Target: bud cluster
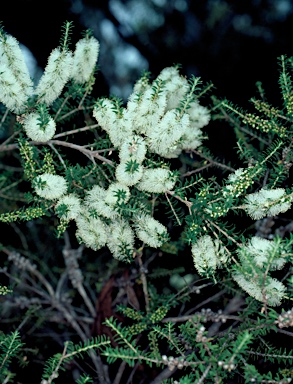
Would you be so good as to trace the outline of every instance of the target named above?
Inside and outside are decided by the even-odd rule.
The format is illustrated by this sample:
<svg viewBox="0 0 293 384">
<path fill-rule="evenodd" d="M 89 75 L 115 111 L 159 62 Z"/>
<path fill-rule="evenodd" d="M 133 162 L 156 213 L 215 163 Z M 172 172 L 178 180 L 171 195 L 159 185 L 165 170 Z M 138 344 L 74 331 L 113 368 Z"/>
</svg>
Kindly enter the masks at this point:
<svg viewBox="0 0 293 384">
<path fill-rule="evenodd" d="M 169 370 L 172 371 L 176 368 L 181 369 L 182 369 L 188 364 L 182 356 L 178 357 L 175 357 L 175 358 L 172 356 L 167 357 L 166 355 L 162 355 L 162 362 L 166 365 L 167 365 Z"/>
<path fill-rule="evenodd" d="M 280 328 L 292 327 L 293 325 L 293 309 L 284 312 L 278 316 L 278 320 L 275 322 L 278 326 Z"/>
</svg>

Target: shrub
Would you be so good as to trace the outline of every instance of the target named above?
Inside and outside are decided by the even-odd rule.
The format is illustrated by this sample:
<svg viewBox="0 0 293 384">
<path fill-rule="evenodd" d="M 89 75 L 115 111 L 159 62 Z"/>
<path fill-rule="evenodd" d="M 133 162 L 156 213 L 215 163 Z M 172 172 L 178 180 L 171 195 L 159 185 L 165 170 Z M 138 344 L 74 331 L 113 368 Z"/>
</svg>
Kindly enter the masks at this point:
<svg viewBox="0 0 293 384">
<path fill-rule="evenodd" d="M 3 318 L 17 314 L 18 326 L 16 332 L 6 326 L 1 337 L 0 375 L 3 382 L 9 382 L 15 376 L 13 358 L 33 364 L 33 355 L 39 353 L 46 362 L 41 383 L 47 384 L 62 376 L 64 381 L 112 383 L 127 382 L 126 377 L 134 382 L 170 383 L 239 382 L 286 383 L 292 380 L 292 353 L 285 348 L 281 338 L 274 340 L 271 334 L 292 335 L 283 328 L 292 327 L 292 224 L 289 213 L 293 197 L 289 171 L 292 160 L 292 142 L 293 98 L 291 77 L 292 59 L 282 56 L 280 79 L 282 105 L 277 108 L 270 105 L 260 87 L 260 97 L 252 100 L 256 113 L 245 112 L 226 100 L 218 100 L 214 95 L 208 108 L 201 101 L 212 87 L 195 76 L 188 80 L 180 74 L 178 67 L 165 68 L 154 80 L 146 73 L 137 81 L 126 104 L 114 97 L 95 100 L 90 96 L 95 82 L 99 44 L 89 30 L 77 44 L 74 53 L 70 49 L 71 23 L 65 23 L 61 45 L 52 52 L 38 85 L 34 88 L 17 41 L 0 30 L 0 85 L 2 143 L 0 147 L 2 155 L 1 190 L 2 203 L 0 218 L 3 230 L 12 229 L 18 237 L 11 242 L 3 241 L 0 249 L 8 258 L 2 269 Z M 209 140 L 205 131 L 211 119 L 231 125 L 236 135 L 239 161 L 236 167 L 225 163 L 226 159 L 216 159 L 209 149 Z M 26 326 L 33 335 L 42 329 L 46 343 L 37 343 L 37 351 L 29 348 L 30 338 L 22 331 Z M 65 348 L 50 358 L 52 333 Z M 86 351 L 90 357 L 87 363 L 73 367 Z M 107 364 L 116 364 L 117 371 L 108 371 Z M 213 167 L 220 170 L 214 175 L 208 171 Z"/>
</svg>

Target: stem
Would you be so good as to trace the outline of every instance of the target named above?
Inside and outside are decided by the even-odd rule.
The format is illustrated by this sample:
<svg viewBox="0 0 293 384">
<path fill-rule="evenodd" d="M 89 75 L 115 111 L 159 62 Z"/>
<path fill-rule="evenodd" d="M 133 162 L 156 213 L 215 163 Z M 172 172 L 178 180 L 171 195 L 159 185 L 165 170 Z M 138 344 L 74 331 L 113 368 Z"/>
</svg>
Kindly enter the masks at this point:
<svg viewBox="0 0 293 384">
<path fill-rule="evenodd" d="M 140 271 L 142 283 L 143 285 L 143 289 L 145 300 L 146 312 L 149 313 L 150 311 L 149 301 L 147 285 L 147 281 L 145 272 L 145 268 L 142 261 L 142 253 L 140 252 L 137 253 L 138 262 L 140 267 Z"/>
</svg>

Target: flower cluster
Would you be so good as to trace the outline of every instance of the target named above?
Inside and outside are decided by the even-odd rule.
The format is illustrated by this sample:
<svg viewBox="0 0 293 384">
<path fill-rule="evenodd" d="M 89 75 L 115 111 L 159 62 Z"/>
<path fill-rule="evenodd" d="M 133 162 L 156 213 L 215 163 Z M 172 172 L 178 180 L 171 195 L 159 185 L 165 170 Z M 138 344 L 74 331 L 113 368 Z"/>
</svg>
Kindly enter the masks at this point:
<svg viewBox="0 0 293 384">
<path fill-rule="evenodd" d="M 291 309 L 287 311 L 282 313 L 278 316 L 278 318 L 275 323 L 277 324 L 279 328 L 292 327 L 293 325 L 293 309 Z"/>
<path fill-rule="evenodd" d="M 158 248 L 168 240 L 167 228 L 151 216 L 144 202 L 132 209 L 133 196 L 141 195 L 150 196 L 171 191 L 177 182 L 178 173 L 170 170 L 169 166 L 162 161 L 156 165 L 153 159 L 154 155 L 166 158 L 177 158 L 183 150 L 193 150 L 201 144 L 203 137 L 201 129 L 208 124 L 210 117 L 208 109 L 200 105 L 196 93 L 199 78 L 194 78 L 190 81 L 180 75 L 176 66 L 164 69 L 154 81 L 150 82 L 146 74 L 137 81 L 124 109 L 119 100 L 103 98 L 96 103 L 93 114 L 102 128 L 106 131 L 118 154 L 120 162 L 116 166 L 115 173 L 108 186 L 96 185 L 86 191 L 83 200 L 74 193 L 69 193 L 67 180 L 62 176 L 56 175 L 48 169 L 33 179 L 33 187 L 37 195 L 44 199 L 53 201 L 56 213 L 59 217 L 63 225 L 74 219 L 77 227 L 76 235 L 79 241 L 96 250 L 107 244 L 114 257 L 120 260 L 128 260 L 133 256 L 135 236 L 147 245 Z M 27 136 L 33 141 L 46 143 L 54 137 L 56 130 L 56 121 L 49 115 L 49 108 L 61 94 L 67 82 L 71 80 L 76 84 L 83 84 L 92 80 L 99 52 L 99 42 L 87 32 L 86 36 L 77 43 L 74 52 L 70 51 L 67 38 L 69 31 L 68 24 L 63 44 L 50 53 L 45 71 L 34 89 L 18 43 L 14 38 L 0 31 L 0 68 L 5 75 L 0 78 L 1 93 L 0 100 L 12 111 L 23 115 L 18 120 L 22 125 Z M 35 101 L 36 108 L 28 108 Z"/>
<path fill-rule="evenodd" d="M 76 237 L 79 241 L 83 243 L 88 247 L 94 249 L 92 250 L 97 250 L 101 248 L 106 244 L 107 238 L 107 231 L 106 226 L 100 218 L 95 218 L 90 216 L 89 212 L 83 211 L 76 219 L 77 230 L 76 233 Z"/>
<path fill-rule="evenodd" d="M 110 184 L 107 190 L 97 185 L 88 191 L 83 201 L 74 194 L 66 194 L 67 190 L 67 184 L 64 178 L 60 176 L 48 174 L 44 174 L 35 178 L 34 183 L 36 193 L 45 199 L 58 200 L 55 206 L 55 210 L 60 219 L 66 221 L 75 220 L 77 227 L 76 236 L 79 242 L 85 243 L 87 247 L 97 250 L 106 245 L 107 245 L 113 256 L 119 260 L 130 261 L 134 254 L 134 250 L 135 236 L 148 245 L 155 248 L 159 247 L 169 239 L 166 227 L 149 215 L 143 213 L 139 214 L 137 213 L 129 220 L 125 219 L 119 210 L 120 204 L 126 204 L 130 197 L 130 191 L 128 187 L 117 182 Z"/>
<path fill-rule="evenodd" d="M 194 149 L 200 145 L 203 138 L 201 128 L 208 124 L 210 117 L 209 111 L 198 103 L 186 78 L 180 75 L 177 68 L 172 67 L 164 69 L 150 85 L 146 77 L 142 78 L 135 84 L 133 92 L 130 96 L 126 108 L 117 108 L 116 100 L 104 99 L 98 102 L 94 110 L 94 115 L 101 126 L 108 134 L 114 146 L 120 149 L 122 162 L 125 162 L 125 146 L 130 147 L 141 140 L 136 136 L 141 136 L 149 152 L 156 153 L 166 158 L 178 157 L 182 150 L 189 149 Z M 142 155 L 138 161 L 134 154 L 133 158 L 139 162 L 143 159 Z"/>
<path fill-rule="evenodd" d="M 18 42 L 14 37 L 6 34 L 1 30 L 0 33 L 0 85 L 1 91 L 0 100 L 11 112 L 20 113 L 25 112 L 29 98 L 32 97 L 36 98 L 37 103 L 49 106 L 58 98 L 67 82 L 71 79 L 75 82 L 81 84 L 89 81 L 91 75 L 94 71 L 99 51 L 99 42 L 93 37 L 87 37 L 78 41 L 74 54 L 65 47 L 54 49 L 49 56 L 47 65 L 43 74 L 37 86 L 33 90 L 33 83 L 31 79 Z M 55 123 L 51 117 L 48 124 L 40 129 L 39 116 L 37 113 L 30 113 L 25 116 L 24 129 L 28 136 L 33 140 L 41 142 L 46 142 L 52 138 L 56 128 Z"/>
<path fill-rule="evenodd" d="M 267 276 L 265 283 L 265 287 L 261 287 L 263 285 L 255 280 L 255 276 L 250 275 L 245 275 L 242 273 L 236 272 L 233 276 L 234 279 L 243 290 L 247 292 L 250 296 L 254 297 L 258 301 L 266 303 L 271 306 L 276 306 L 280 305 L 281 301 L 284 296 L 285 292 L 285 286 L 280 282 L 274 278 Z"/>
<path fill-rule="evenodd" d="M 115 99 L 102 99 L 97 102 L 93 114 L 102 128 L 107 132 L 112 143 L 119 151 L 120 164 L 116 167 L 116 177 L 119 182 L 127 186 L 135 186 L 140 190 L 152 193 L 161 193 L 174 188 L 176 177 L 167 167 L 154 169 L 145 167 L 143 163 L 147 153 L 155 153 L 166 158 L 178 157 L 183 150 L 190 150 L 200 146 L 202 139 L 201 128 L 208 124 L 210 117 L 209 111 L 199 104 L 186 78 L 180 75 L 177 68 L 171 67 L 163 70 L 158 77 L 151 85 L 145 76 L 135 84 L 133 92 L 130 96 L 126 108 L 122 108 Z"/>
</svg>

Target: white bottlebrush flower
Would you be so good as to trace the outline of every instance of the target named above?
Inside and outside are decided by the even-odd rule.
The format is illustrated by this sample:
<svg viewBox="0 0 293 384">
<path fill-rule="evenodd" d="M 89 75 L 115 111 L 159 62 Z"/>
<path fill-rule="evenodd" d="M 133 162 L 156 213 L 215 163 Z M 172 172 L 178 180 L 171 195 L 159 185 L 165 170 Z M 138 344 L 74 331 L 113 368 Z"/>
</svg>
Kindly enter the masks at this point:
<svg viewBox="0 0 293 384">
<path fill-rule="evenodd" d="M 145 75 L 138 79 L 134 85 L 133 90 L 133 94 L 141 94 L 145 92 L 146 90 L 150 88 L 150 86 L 148 76 L 145 76 Z"/>
<path fill-rule="evenodd" d="M 145 159 L 146 154 L 147 150 L 145 141 L 142 137 L 137 135 L 133 135 L 125 140 L 121 146 L 119 153 L 119 157 L 121 161 L 125 163 L 126 161 L 130 160 L 134 160 L 140 163 Z"/>
<path fill-rule="evenodd" d="M 267 216 L 274 216 L 279 214 L 285 212 L 290 209 L 293 196 L 287 196 L 283 188 L 277 188 L 270 190 L 262 189 L 258 192 L 246 195 L 246 199 L 245 210 L 252 218 L 257 220 L 263 218 Z"/>
<path fill-rule="evenodd" d="M 137 163 L 133 165 L 135 166 L 130 166 L 129 162 L 124 164 L 124 162 L 119 164 L 116 168 L 115 173 L 117 181 L 121 184 L 127 186 L 132 186 L 138 183 L 142 177 L 143 175 L 143 167 L 139 164 Z"/>
<path fill-rule="evenodd" d="M 62 196 L 67 192 L 67 182 L 65 178 L 61 176 L 45 173 L 41 175 L 36 177 L 33 183 L 36 192 L 39 196 L 50 200 L 54 199 L 58 199 Z"/>
<path fill-rule="evenodd" d="M 182 116 L 179 115 L 178 111 L 173 109 L 167 112 L 159 122 L 147 135 L 147 142 L 149 146 L 149 150 L 158 154 L 165 157 L 170 157 L 169 154 L 179 149 L 179 153 L 181 152 L 180 145 L 180 140 L 183 136 L 189 126 L 189 117 L 187 113 Z"/>
<path fill-rule="evenodd" d="M 158 123 L 163 116 L 165 111 L 167 102 L 166 95 L 163 91 L 155 95 L 152 87 L 148 89 L 142 94 L 139 100 L 139 103 L 133 115 L 133 123 L 137 132 L 148 135 Z M 131 106 L 130 102 L 128 102 L 128 110 L 130 110 Z"/>
<path fill-rule="evenodd" d="M 190 118 L 191 127 L 196 128 L 201 128 L 205 126 L 209 123 L 211 116 L 209 110 L 205 107 L 200 105 L 198 102 L 195 101 L 190 104 L 190 107 L 187 112 L 189 114 Z"/>
<path fill-rule="evenodd" d="M 24 92 L 19 83 L 13 74 L 10 68 L 5 65 L 4 66 L 1 62 L 0 67 L 0 90 L 1 88 L 0 97 L 0 101 L 11 111 L 15 113 L 20 113 L 24 108 L 28 98 L 28 95 Z"/>
<path fill-rule="evenodd" d="M 72 77 L 77 83 L 84 83 L 88 81 L 93 72 L 98 58 L 99 50 L 99 42 L 93 36 L 88 38 L 83 38 L 77 42 L 73 60 Z"/>
<path fill-rule="evenodd" d="M 163 69 L 157 78 L 165 81 L 165 91 L 167 98 L 167 103 L 166 110 L 169 110 L 177 108 L 180 106 L 180 103 L 188 92 L 189 88 L 188 82 L 186 78 L 180 75 L 178 69 L 174 67 L 168 67 Z"/>
<path fill-rule="evenodd" d="M 130 122 L 122 117 L 113 124 L 109 130 L 108 133 L 111 141 L 115 147 L 120 148 L 123 143 L 124 143 L 126 139 L 133 135 L 133 126 L 128 123 Z"/>
<path fill-rule="evenodd" d="M 243 177 L 245 173 L 245 169 L 244 168 L 240 168 L 236 170 L 234 170 L 236 171 L 228 175 L 228 181 L 229 183 L 233 183 L 239 181 L 239 179 Z"/>
<path fill-rule="evenodd" d="M 210 235 L 205 235 L 200 238 L 194 243 L 192 245 L 191 252 L 192 252 L 194 264 L 199 274 L 204 276 L 208 273 L 212 273 L 215 272 L 216 268 L 227 262 L 227 257 L 226 253 L 223 248 L 220 244 L 218 240 L 213 240 Z"/>
<path fill-rule="evenodd" d="M 109 225 L 107 245 L 113 256 L 115 258 L 122 261 L 131 261 L 133 256 L 134 248 L 134 234 L 128 222 L 122 219 L 116 220 Z"/>
<path fill-rule="evenodd" d="M 96 185 L 92 189 L 88 191 L 84 200 L 84 204 L 86 205 L 88 210 L 95 210 L 96 213 L 100 216 L 102 216 L 106 218 L 113 219 L 117 217 L 118 215 L 114 208 L 105 202 L 106 193 L 105 189 L 101 187 Z"/>
<path fill-rule="evenodd" d="M 44 126 L 40 126 L 40 115 L 37 113 L 30 113 L 25 117 L 24 124 L 24 129 L 26 133 L 29 138 L 35 141 L 42 142 L 46 142 L 53 138 L 54 135 L 56 130 L 56 124 L 53 118 L 49 117 L 49 119 L 48 123 Z"/>
<path fill-rule="evenodd" d="M 136 186 L 139 190 L 146 191 L 152 193 L 162 193 L 167 191 L 172 190 L 176 182 L 176 178 L 172 172 L 168 169 L 162 168 L 158 168 L 154 169 L 145 169 L 143 172 L 142 179 Z"/>
<path fill-rule="evenodd" d="M 117 115 L 114 111 L 114 105 L 112 100 L 108 99 L 99 100 L 99 101 L 95 106 L 93 110 L 93 115 L 96 119 L 99 125 L 107 132 L 111 129 L 112 125 L 116 124 L 116 123 L 118 119 Z"/>
<path fill-rule="evenodd" d="M 116 106 L 113 100 L 108 99 L 104 99 L 98 102 L 94 108 L 93 115 L 96 119 L 99 124 L 108 134 L 110 139 L 114 146 L 119 148 L 129 137 L 133 135 L 133 126 L 128 116 L 125 116 L 125 109 L 121 111 L 115 111 Z"/>
<path fill-rule="evenodd" d="M 96 251 L 106 245 L 107 239 L 107 233 L 108 231 L 106 226 L 100 218 L 95 218 L 90 216 L 89 212 L 84 211 L 83 214 L 79 215 L 76 219 L 77 229 L 76 233 L 76 237 L 78 241 L 84 243 L 88 247 Z"/>
<path fill-rule="evenodd" d="M 137 123 L 136 120 L 136 119 L 138 116 L 138 109 L 141 102 L 143 93 L 137 92 L 133 90 L 128 99 L 126 110 L 126 112 L 130 119 L 133 123 Z M 139 127 L 141 124 L 142 126 L 142 122 L 138 122 Z M 136 129 L 137 131 L 139 130 L 137 129 Z"/>
<path fill-rule="evenodd" d="M 12 35 L 7 35 L 0 40 L 0 50 L 1 64 L 9 68 L 13 74 L 24 95 L 29 96 L 33 93 L 33 83 L 30 77 L 28 69 L 24 59 L 24 57 L 18 42 Z"/>
<path fill-rule="evenodd" d="M 129 200 L 130 196 L 130 191 L 128 187 L 122 184 L 116 182 L 111 184 L 110 185 L 106 192 L 105 198 L 105 202 L 111 206 L 115 206 L 118 203 L 125 203 Z"/>
<path fill-rule="evenodd" d="M 286 288 L 281 282 L 273 278 L 266 276 L 265 286 L 260 282 L 255 282 L 251 275 L 245 276 L 241 272 L 237 272 L 232 275 L 233 279 L 237 282 L 240 287 L 257 300 L 261 302 L 266 303 L 271 306 L 277 306 L 281 304 L 281 301 L 285 294 Z"/>
<path fill-rule="evenodd" d="M 48 63 L 35 91 L 38 96 L 38 102 L 44 103 L 47 105 L 51 104 L 58 98 L 71 75 L 72 67 L 73 60 L 71 52 L 63 51 L 56 47 L 51 53 L 48 59 Z"/>
<path fill-rule="evenodd" d="M 142 215 L 138 215 L 134 218 L 134 222 L 136 234 L 139 239 L 148 245 L 155 248 L 159 247 L 163 244 L 169 239 L 166 227 L 149 215 L 145 214 L 140 214 Z"/>
<path fill-rule="evenodd" d="M 67 221 L 72 220 L 77 218 L 81 211 L 81 203 L 79 197 L 73 194 L 69 194 L 62 197 L 58 200 L 58 202 L 55 207 L 55 210 L 60 218 Z M 58 212 L 62 209 L 62 214 Z"/>
<path fill-rule="evenodd" d="M 238 253 L 242 262 L 242 266 L 246 264 L 246 259 L 253 260 L 256 265 L 261 268 L 269 268 L 269 270 L 281 269 L 287 261 L 281 256 L 282 249 L 278 243 L 274 241 L 255 236 L 251 238 L 251 239 L 247 245 L 243 245 L 238 249 Z"/>
<path fill-rule="evenodd" d="M 190 127 L 186 129 L 184 134 L 180 142 L 180 147 L 184 150 L 190 150 L 195 149 L 201 145 L 202 143 L 203 136 L 202 131 L 198 128 L 190 126 Z"/>
</svg>

